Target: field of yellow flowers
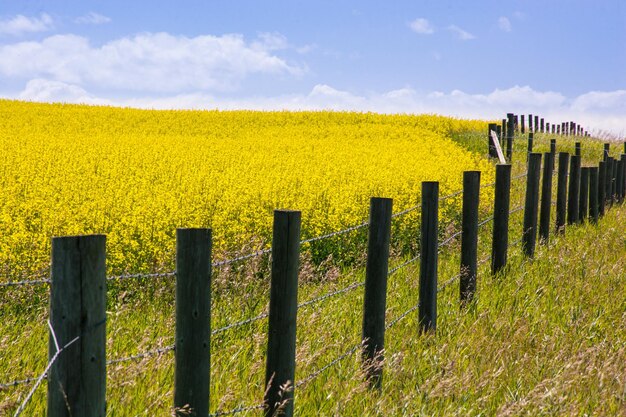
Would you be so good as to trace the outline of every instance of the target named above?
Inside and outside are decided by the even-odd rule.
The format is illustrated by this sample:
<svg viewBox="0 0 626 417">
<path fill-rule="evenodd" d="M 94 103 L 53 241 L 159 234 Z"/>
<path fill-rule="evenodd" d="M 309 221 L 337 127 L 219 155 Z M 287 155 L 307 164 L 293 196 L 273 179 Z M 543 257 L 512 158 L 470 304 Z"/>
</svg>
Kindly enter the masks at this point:
<svg viewBox="0 0 626 417">
<path fill-rule="evenodd" d="M 493 168 L 487 161 L 457 145 L 450 138 L 451 132 L 485 130 L 485 122 L 460 120 L 431 115 L 412 116 L 322 112 L 180 111 L 155 111 L 54 104 L 41 104 L 2 100 L 0 106 L 0 281 L 43 272 L 48 266 L 51 236 L 96 233 L 107 234 L 107 261 L 109 272 L 153 271 L 173 267 L 176 227 L 213 227 L 215 257 L 222 258 L 267 246 L 270 241 L 272 210 L 282 208 L 302 210 L 302 238 L 312 237 L 366 221 L 370 196 L 392 197 L 396 212 L 418 204 L 421 180 L 439 180 L 441 196 L 462 189 L 462 170 L 481 169 L 484 183 L 492 180 Z M 443 216 L 451 219 L 458 214 L 459 197 L 444 206 Z"/>
</svg>

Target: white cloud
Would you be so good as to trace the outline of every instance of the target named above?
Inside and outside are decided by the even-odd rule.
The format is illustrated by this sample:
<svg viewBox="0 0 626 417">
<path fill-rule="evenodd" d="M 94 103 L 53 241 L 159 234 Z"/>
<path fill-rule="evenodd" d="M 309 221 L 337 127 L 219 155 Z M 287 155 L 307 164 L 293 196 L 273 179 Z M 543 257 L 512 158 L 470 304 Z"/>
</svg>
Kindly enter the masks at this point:
<svg viewBox="0 0 626 417">
<path fill-rule="evenodd" d="M 447 29 L 456 34 L 459 40 L 470 40 L 475 39 L 475 36 L 472 34 L 455 25 L 449 25 Z"/>
<path fill-rule="evenodd" d="M 242 80 L 253 74 L 282 74 L 299 75 L 306 69 L 289 63 L 272 52 L 286 47 L 286 40 L 278 34 L 263 34 L 256 40 L 247 43 L 243 36 L 235 34 L 219 36 L 200 36 L 192 38 L 161 33 L 145 33 L 133 37 L 114 40 L 99 46 L 93 46 L 86 38 L 74 35 L 55 35 L 38 42 L 23 42 L 0 46 L 0 76 L 26 79 L 41 78 L 81 86 L 97 85 L 103 89 L 114 89 L 149 92 L 176 93 L 192 90 L 204 90 L 223 91 L 236 89 Z"/>
<path fill-rule="evenodd" d="M 506 17 L 503 16 L 498 18 L 498 26 L 502 31 L 507 32 L 511 32 L 512 30 L 512 26 L 510 20 Z"/>
<path fill-rule="evenodd" d="M 10 19 L 0 20 L 0 35 L 3 34 L 15 36 L 23 35 L 27 33 L 42 32 L 50 30 L 54 27 L 54 23 L 52 17 L 45 13 L 43 13 L 38 17 L 27 17 L 23 15 L 18 15 Z"/>
<path fill-rule="evenodd" d="M 547 122 L 556 123 L 573 120 L 590 130 L 609 132 L 624 137 L 626 133 L 626 90 L 607 92 L 590 92 L 574 98 L 569 98 L 557 92 L 535 90 L 528 86 L 516 86 L 506 89 L 497 89 L 487 94 L 471 94 L 461 91 L 420 93 L 409 87 L 378 93 L 358 94 L 323 84 L 315 85 L 309 93 L 259 97 L 224 98 L 205 92 L 186 93 L 119 99 L 95 96 L 79 86 L 62 82 L 36 79 L 29 82 L 20 94 L 4 94 L 5 97 L 47 102 L 56 101 L 162 109 L 215 109 L 230 110 L 239 109 L 262 110 L 323 110 L 376 112 L 381 113 L 433 113 L 466 118 L 499 120 L 508 112 L 540 114 Z"/>
<path fill-rule="evenodd" d="M 428 20 L 424 18 L 418 18 L 409 23 L 411 30 L 419 34 L 434 34 L 434 28 Z"/>
<path fill-rule="evenodd" d="M 75 19 L 74 22 L 80 24 L 86 24 L 97 25 L 109 23 L 111 22 L 111 19 L 108 17 L 98 13 L 92 11 L 86 14 Z"/>
</svg>

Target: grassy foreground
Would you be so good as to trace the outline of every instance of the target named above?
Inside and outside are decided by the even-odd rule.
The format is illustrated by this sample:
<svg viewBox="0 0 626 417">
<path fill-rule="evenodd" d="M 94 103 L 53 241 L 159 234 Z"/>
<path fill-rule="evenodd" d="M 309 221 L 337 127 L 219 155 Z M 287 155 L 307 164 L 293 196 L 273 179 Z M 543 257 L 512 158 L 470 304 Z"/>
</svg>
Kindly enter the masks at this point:
<svg viewBox="0 0 626 417">
<path fill-rule="evenodd" d="M 626 264 L 626 207 L 613 207 L 597 226 L 587 224 L 568 228 L 564 237 L 556 237 L 546 246 L 539 246 L 534 260 L 523 259 L 518 245 L 511 248 L 508 273 L 491 278 L 487 262 L 481 265 L 477 301 L 464 311 L 458 307 L 458 282 L 440 292 L 438 329 L 434 335 L 419 336 L 415 311 L 387 331 L 384 383 L 382 393 L 370 392 L 363 381 L 358 354 L 351 354 L 295 391 L 296 415 L 530 415 L 626 415 L 626 288 L 624 284 Z M 159 280 L 112 282 L 110 290 L 107 357 L 115 359 L 173 343 L 174 282 L 170 277 Z M 266 323 L 262 320 L 217 334 L 212 339 L 212 410 L 228 410 L 241 405 L 254 405 L 262 401 Z M 47 288 L 6 289 L 1 291 L 0 383 L 37 375 L 45 367 L 47 354 Z M 362 305 L 362 286 L 298 311 L 298 326 L 296 384 L 359 343 Z M 173 394 L 173 353 L 167 353 L 108 366 L 107 379 L 108 416 L 170 416 Z M 213 323 L 214 328 L 262 313 L 267 307 L 268 283 L 254 277 L 268 266 L 261 261 L 239 276 L 216 275 Z M 301 302 L 363 280 L 364 269 L 344 271 L 328 268 L 322 278 L 306 264 L 302 271 Z M 417 303 L 419 267 L 416 263 L 389 278 L 388 322 Z M 12 415 L 30 389 L 30 384 L 0 390 L 0 415 Z M 442 283 L 458 273 L 458 241 L 440 256 L 439 279 Z M 45 414 L 45 382 L 22 415 L 40 416 Z M 490 224 L 481 229 L 479 259 L 484 259 L 491 245 Z M 520 238 L 522 213 L 511 216 L 511 243 Z M 511 208 L 522 202 L 520 191 L 514 192 Z M 239 415 L 261 415 L 258 410 Z M 515 170 L 522 173 L 523 163 L 518 163 Z"/>
</svg>

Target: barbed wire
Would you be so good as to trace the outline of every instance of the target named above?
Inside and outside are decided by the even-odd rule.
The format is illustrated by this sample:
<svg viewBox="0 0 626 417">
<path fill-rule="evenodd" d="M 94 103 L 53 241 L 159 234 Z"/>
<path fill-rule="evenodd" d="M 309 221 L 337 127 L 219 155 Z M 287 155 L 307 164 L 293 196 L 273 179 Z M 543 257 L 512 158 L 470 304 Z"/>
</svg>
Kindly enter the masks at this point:
<svg viewBox="0 0 626 417">
<path fill-rule="evenodd" d="M 262 319 L 269 317 L 269 312 L 264 312 L 254 317 L 239 321 L 214 330 L 213 329 L 211 333 L 212 335 L 220 333 L 233 328 L 240 327 L 244 325 L 249 324 Z"/>
<path fill-rule="evenodd" d="M 329 238 L 341 235 L 346 234 L 353 231 L 369 226 L 369 222 L 364 222 L 354 226 L 349 227 L 345 229 L 323 235 L 316 237 L 307 239 L 300 242 L 301 246 L 303 244 L 311 243 Z"/>
<path fill-rule="evenodd" d="M 526 172 L 524 173 L 511 178 L 511 180 L 516 180 L 527 176 L 528 174 L 528 172 Z"/>
<path fill-rule="evenodd" d="M 391 328 L 400 321 L 404 319 L 407 316 L 414 311 L 419 308 L 419 302 L 418 304 L 410 308 L 400 315 L 394 319 L 389 322 L 385 327 L 385 331 Z"/>
<path fill-rule="evenodd" d="M 261 256 L 272 252 L 272 248 L 266 248 L 268 249 L 263 249 L 249 254 L 240 256 L 233 258 L 212 263 L 212 267 L 216 268 L 234 263 L 245 260 Z"/>
<path fill-rule="evenodd" d="M 352 290 L 365 285 L 365 282 L 355 282 L 343 288 L 326 294 L 312 299 L 302 303 L 297 306 L 297 309 L 300 309 L 327 299 L 340 294 L 346 293 Z"/>
<path fill-rule="evenodd" d="M 523 210 L 524 206 L 522 205 L 520 206 L 519 206 L 509 212 L 510 216 L 512 214 L 514 214 L 522 210 Z"/>
<path fill-rule="evenodd" d="M 399 270 L 405 267 L 419 259 L 420 259 L 421 255 L 419 252 L 416 256 L 410 259 L 395 267 L 388 271 L 388 276 L 390 276 L 397 272 Z"/>
<path fill-rule="evenodd" d="M 444 240 L 438 244 L 438 248 L 441 248 L 447 245 L 451 242 L 457 237 L 462 235 L 462 231 L 458 231 Z"/>
<path fill-rule="evenodd" d="M 41 277 L 40 279 L 30 280 L 12 281 L 4 282 L 0 283 L 0 287 L 24 286 L 29 285 L 33 285 L 50 284 L 51 280 L 49 278 Z"/>
<path fill-rule="evenodd" d="M 122 275 L 113 276 L 109 276 L 105 279 L 108 281 L 118 280 L 139 279 L 147 279 L 162 278 L 176 276 L 176 270 L 171 272 L 159 273 L 142 273 Z"/>
<path fill-rule="evenodd" d="M 321 374 L 325 371 L 343 360 L 351 355 L 359 349 L 363 345 L 360 343 L 355 345 L 321 368 L 315 371 L 302 380 L 298 381 L 295 385 L 296 389 L 300 387 L 307 384 L 315 379 Z"/>
<path fill-rule="evenodd" d="M 481 227 L 486 224 L 494 220 L 494 215 L 490 216 L 481 222 L 478 223 L 478 227 Z"/>
<path fill-rule="evenodd" d="M 16 386 L 28 384 L 36 381 L 38 379 L 33 377 L 34 378 L 28 378 L 19 380 L 15 380 L 7 383 L 0 383 L 0 391 L 6 389 L 16 387 Z"/>
<path fill-rule="evenodd" d="M 134 360 L 143 359 L 143 358 L 162 354 L 171 351 L 175 351 L 175 345 L 170 345 L 163 347 L 159 348 L 134 355 L 130 356 L 106 361 L 106 365 L 111 365 L 125 362 Z"/>
<path fill-rule="evenodd" d="M 443 283 L 440 287 L 437 288 L 437 293 L 438 293 L 442 291 L 456 281 L 460 279 L 461 275 L 460 273 L 459 273 Z"/>
<path fill-rule="evenodd" d="M 80 339 L 80 336 L 76 336 L 75 338 L 71 340 L 62 347 L 60 347 L 57 339 L 56 334 L 49 320 L 48 319 L 47 323 L 50 330 L 50 334 L 54 343 L 56 352 L 53 356 L 49 361 L 45 369 L 36 380 L 34 385 L 26 397 L 15 412 L 14 417 L 19 417 L 24 410 L 26 406 L 30 401 L 43 380 L 46 377 L 49 370 L 56 361 L 59 356 L 62 352 L 73 344 Z"/>
<path fill-rule="evenodd" d="M 237 414 L 243 412 L 251 411 L 265 408 L 265 404 L 263 403 L 261 404 L 249 406 L 241 406 L 228 411 L 217 411 L 208 415 L 210 417 L 217 417 Z"/>
</svg>

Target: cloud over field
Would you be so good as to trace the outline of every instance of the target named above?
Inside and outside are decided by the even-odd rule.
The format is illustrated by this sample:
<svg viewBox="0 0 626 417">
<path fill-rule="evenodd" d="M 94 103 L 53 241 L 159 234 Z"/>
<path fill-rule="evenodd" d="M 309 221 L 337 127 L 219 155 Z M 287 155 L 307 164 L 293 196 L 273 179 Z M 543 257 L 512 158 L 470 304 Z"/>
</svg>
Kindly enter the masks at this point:
<svg viewBox="0 0 626 417">
<path fill-rule="evenodd" d="M 0 46 L 0 75 L 13 78 L 42 79 L 85 87 L 96 84 L 99 88 L 158 93 L 172 93 L 194 90 L 217 91 L 227 91 L 235 89 L 243 79 L 252 74 L 287 74 L 296 75 L 306 70 L 302 67 L 289 63 L 274 53 L 286 47 L 286 41 L 277 34 L 261 34 L 258 39 L 247 41 L 242 35 L 202 36 L 192 37 L 176 36 L 165 33 L 143 33 L 135 36 L 117 39 L 98 46 L 92 45 L 87 38 L 75 35 L 54 35 L 39 41 L 20 42 Z"/>
</svg>

